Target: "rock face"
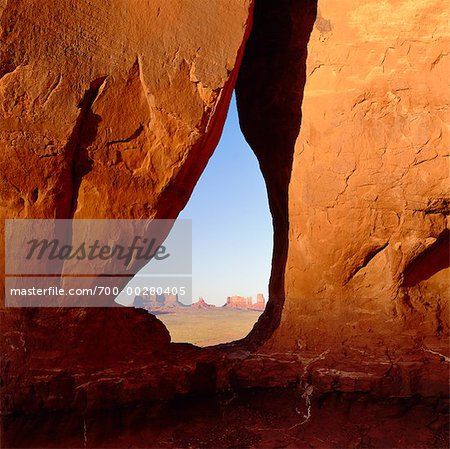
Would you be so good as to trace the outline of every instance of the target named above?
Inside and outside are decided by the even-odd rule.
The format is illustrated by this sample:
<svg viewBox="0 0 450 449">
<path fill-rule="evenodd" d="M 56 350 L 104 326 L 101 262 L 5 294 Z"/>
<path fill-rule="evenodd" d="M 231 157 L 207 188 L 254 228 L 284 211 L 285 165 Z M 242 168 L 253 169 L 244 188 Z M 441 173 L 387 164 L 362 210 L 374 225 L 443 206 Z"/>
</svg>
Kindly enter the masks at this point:
<svg viewBox="0 0 450 449">
<path fill-rule="evenodd" d="M 254 304 L 252 297 L 234 296 L 227 297 L 227 301 L 223 307 L 227 308 L 249 310 L 254 310 L 263 311 L 265 307 L 265 302 L 264 298 L 262 294 L 257 294 L 257 300 Z"/>
<path fill-rule="evenodd" d="M 0 7 L 2 38 L 1 74 L 0 169 L 9 175 L 1 177 L 2 202 L 0 209 L 1 217 L 84 218 L 104 218 L 175 217 L 183 207 L 214 149 L 221 132 L 249 27 L 251 0 L 240 2 L 218 1 L 212 9 L 204 2 L 177 0 L 138 1 L 134 2 L 96 0 L 89 2 L 51 0 L 44 3 L 34 0 L 25 2 L 3 3 Z"/>
<path fill-rule="evenodd" d="M 288 191 L 293 165 L 294 146 L 299 132 L 302 113 L 301 105 L 306 77 L 305 67 L 308 41 L 315 21 L 317 6 L 315 1 L 280 0 L 276 2 L 257 2 L 255 6 L 252 32 L 247 45 L 236 88 L 236 95 L 241 127 L 246 139 L 257 156 L 267 187 L 269 204 L 273 220 L 274 232 L 272 270 L 269 286 L 269 300 L 265 311 L 252 333 L 252 340 L 258 344 L 268 338 L 279 325 L 285 297 L 285 273 L 289 242 L 289 230 Z M 280 70 L 280 67 L 289 67 L 289 70 Z"/>
<path fill-rule="evenodd" d="M 269 188 L 275 231 L 284 233 L 284 239 L 275 249 L 269 309 L 253 333 L 253 339 L 267 336 L 267 321 L 277 328 L 266 343 L 266 350 L 297 350 L 322 355 L 324 365 L 360 363 L 361 354 L 389 367 L 406 354 L 417 362 L 427 350 L 447 357 L 449 264 L 448 249 L 449 178 L 448 173 L 448 130 L 444 123 L 449 109 L 444 80 L 449 69 L 446 31 L 447 10 L 443 1 L 438 0 L 430 3 L 369 1 L 359 5 L 347 0 L 338 4 L 306 2 L 300 7 L 293 1 L 280 1 L 272 10 L 262 2 L 256 5 L 255 24 L 237 86 L 237 96 L 243 130 L 258 157 Z M 278 74 L 276 86 L 271 77 L 281 63 L 290 69 Z M 281 172 L 291 182 L 283 184 L 279 178 Z M 268 67 L 267 75 L 260 76 L 262 66 Z M 280 130 L 287 130 L 285 139 L 279 139 Z M 283 50 L 274 57 L 275 50 L 282 46 Z M 279 121 L 288 118 L 280 128 Z M 283 27 L 287 33 L 277 34 Z"/>
<path fill-rule="evenodd" d="M 44 2 L 33 0 L 25 2 L 0 2 L 0 218 L 175 218 L 186 203 L 220 136 L 250 28 L 252 0 L 236 1 L 218 0 L 212 9 L 207 2 L 178 0 L 135 1 L 95 0 L 87 2 L 52 0 Z M 50 383 L 59 381 L 47 373 L 30 371 L 27 360 L 49 360 L 56 354 L 76 353 L 75 360 L 56 357 L 52 370 L 64 373 L 83 369 L 84 359 L 102 359 L 103 349 L 116 334 L 124 341 L 102 369 L 113 370 L 119 378 L 126 369 L 121 360 L 141 357 L 132 342 L 136 340 L 135 330 L 145 321 L 147 327 L 138 341 L 149 348 L 141 363 L 151 363 L 153 344 L 170 341 L 167 331 L 157 320 L 142 312 L 97 309 L 83 311 L 90 319 L 82 319 L 79 314 L 55 309 L 3 309 L 0 318 L 2 334 L 1 396 L 9 400 L 1 404 L 4 410 L 27 409 L 27 401 L 18 399 L 22 393 L 32 397 L 33 374 Z M 63 337 L 66 328 L 81 336 L 99 334 L 102 345 L 93 344 L 94 338 L 81 339 L 78 344 Z M 36 406 L 51 407 L 51 393 L 36 395 Z M 4 280 L 2 276 L 0 300 L 3 304 Z M 36 322 L 45 323 L 42 332 L 36 328 Z M 75 388 L 72 377 L 68 389 Z M 42 338 L 33 339 L 38 331 Z M 19 386 L 14 379 L 24 381 Z M 3 241 L 0 252 L 3 257 Z"/>
<path fill-rule="evenodd" d="M 256 310 L 261 310 L 261 311 L 265 309 L 265 300 L 263 294 L 257 294 L 256 299 L 256 301 L 253 305 L 252 303 L 252 308 L 254 308 Z"/>
<path fill-rule="evenodd" d="M 289 203 L 291 217 L 290 240 L 286 279 L 286 303 L 279 332 L 291 334 L 294 327 L 303 345 L 321 347 L 346 340 L 349 346 L 361 347 L 376 340 L 386 347 L 394 342 L 419 349 L 433 343 L 427 339 L 448 338 L 448 249 L 449 178 L 448 173 L 449 138 L 445 120 L 449 105 L 441 90 L 449 66 L 445 51 L 445 8 L 442 2 L 436 1 L 419 7 L 415 4 L 399 2 L 381 7 L 375 2 L 356 7 L 349 1 L 337 10 L 321 5 L 308 49 L 307 72 L 301 132 L 296 142 Z M 308 330 L 324 324 L 328 332 L 313 335 Z M 357 52 L 347 50 L 353 42 L 360 42 Z M 291 326 L 289 316 L 294 316 L 301 326 Z"/>
<path fill-rule="evenodd" d="M 267 186 L 274 227 L 274 251 L 267 309 L 247 340 L 222 352 L 170 344 L 167 330 L 145 311 L 116 309 L 76 310 L 1 309 L 2 342 L 1 383 L 4 412 L 103 408 L 171 397 L 175 393 L 223 391 L 235 386 L 252 388 L 298 385 L 306 402 L 312 392 L 357 391 L 382 396 L 436 396 L 448 393 L 448 210 L 448 131 L 443 125 L 448 108 L 443 82 L 447 73 L 446 4 L 442 1 L 340 2 L 281 0 L 274 2 L 259 0 L 255 4 L 254 25 L 239 73 L 237 95 L 241 126 L 260 163 Z M 0 2 L 1 45 L 0 62 L 0 218 L 175 218 L 185 204 L 219 138 L 249 32 L 252 1 L 218 0 L 214 3 L 182 0 L 90 1 Z M 233 298 L 229 304 L 248 306 L 248 298 Z"/>
<path fill-rule="evenodd" d="M 1 334 L 0 347 L 2 358 L 0 366 L 1 372 L 0 408 L 3 414 L 14 412 L 38 412 L 44 409 L 59 410 L 95 408 L 128 401 L 145 393 L 145 387 L 134 382 L 134 387 L 128 389 L 123 380 L 125 371 L 132 372 L 138 359 L 141 364 L 157 364 L 161 357 L 167 357 L 171 351 L 169 333 L 161 322 L 143 310 L 116 308 L 64 308 L 56 313 L 55 309 L 26 309 L 27 313 L 19 314 L 13 309 L 0 309 Z"/>
<path fill-rule="evenodd" d="M 100 0 L 80 4 L 76 1 L 51 0 L 44 5 L 37 0 L 27 2 L 1 3 L 0 92 L 0 172 L 6 174 L 0 178 L 0 218 L 175 218 L 186 203 L 220 136 L 250 27 L 252 0 L 231 4 L 225 0 L 218 1 L 212 12 L 205 2 L 177 0 L 137 1 L 132 4 L 122 0 L 111 2 Z M 64 38 L 52 38 L 61 33 Z"/>
</svg>

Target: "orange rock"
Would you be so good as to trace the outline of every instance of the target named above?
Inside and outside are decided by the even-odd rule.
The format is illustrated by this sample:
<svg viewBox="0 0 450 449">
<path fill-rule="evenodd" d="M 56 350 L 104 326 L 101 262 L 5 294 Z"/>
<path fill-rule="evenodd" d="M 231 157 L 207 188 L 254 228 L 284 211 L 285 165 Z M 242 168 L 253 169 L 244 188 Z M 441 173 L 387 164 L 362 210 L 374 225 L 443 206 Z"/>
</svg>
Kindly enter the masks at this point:
<svg viewBox="0 0 450 449">
<path fill-rule="evenodd" d="M 251 0 L 233 3 L 220 1 L 211 8 L 207 2 L 187 2 L 178 0 L 136 1 L 131 4 L 117 0 L 112 3 L 98 0 L 72 5 L 56 0 L 45 1 L 32 0 L 24 3 L 9 3 L 2 7 L 2 48 L 0 92 L 0 171 L 6 174 L 1 180 L 2 202 L 0 212 L 1 217 L 82 218 L 106 218 L 175 217 L 183 207 L 214 149 L 221 132 L 249 27 Z"/>
<path fill-rule="evenodd" d="M 448 111 L 448 95 L 444 81 L 448 72 L 447 8 L 442 0 L 425 3 L 396 1 L 388 2 L 369 1 L 359 5 L 346 0 L 337 4 L 318 1 L 317 10 L 312 2 L 297 7 L 293 1 L 279 2 L 272 10 L 256 5 L 255 25 L 243 63 L 237 88 L 238 105 L 244 132 L 259 159 L 267 183 L 275 230 L 275 256 L 268 309 L 253 332 L 253 338 L 266 338 L 276 328 L 265 347 L 284 349 L 308 349 L 316 352 L 362 350 L 369 354 L 383 354 L 393 348 L 423 354 L 424 347 L 436 351 L 449 332 L 448 312 L 449 265 L 447 216 L 449 212 L 448 131 L 444 124 Z M 290 68 L 284 72 L 279 71 L 280 66 Z M 262 67 L 268 67 L 261 77 Z"/>
<path fill-rule="evenodd" d="M 395 341 L 404 340 L 401 344 L 415 346 L 413 339 L 449 336 L 448 291 L 449 284 L 447 223 L 449 182 L 447 157 L 450 146 L 448 130 L 443 124 L 448 103 L 444 81 L 450 67 L 445 56 L 447 12 L 443 1 L 435 1 L 424 4 L 397 2 L 384 3 L 370 2 L 357 6 L 348 0 L 337 7 L 319 3 L 318 16 L 308 45 L 307 78 L 302 108 L 303 120 L 295 148 L 289 206 L 290 222 L 290 242 L 286 275 L 286 304 L 279 332 L 301 339 L 305 345 L 322 347 L 351 338 L 351 345 L 364 346 L 371 340 L 384 340 L 384 346 L 396 345 Z M 414 264 L 420 264 L 427 290 L 419 282 L 405 283 Z M 441 251 L 441 262 L 430 265 L 429 251 Z M 327 330 L 314 333 L 318 325 Z M 295 316 L 296 325 L 288 316 Z"/>
<path fill-rule="evenodd" d="M 262 312 L 265 308 L 265 300 L 263 294 L 257 294 L 256 298 L 256 302 L 253 304 L 252 305 L 252 309 L 257 310 L 261 310 Z"/>
<path fill-rule="evenodd" d="M 448 132 L 443 125 L 448 104 L 444 82 L 447 72 L 446 4 L 442 1 L 340 2 L 283 0 L 256 3 L 254 26 L 240 71 L 237 92 L 241 126 L 259 161 L 266 182 L 274 226 L 274 254 L 268 306 L 247 342 L 264 345 L 259 350 L 291 356 L 296 364 L 254 354 L 235 369 L 253 386 L 254 368 L 264 373 L 260 386 L 280 386 L 280 371 L 288 384 L 311 379 L 318 390 L 364 391 L 387 395 L 439 394 L 448 389 L 448 353 L 448 226 Z M 208 2 L 175 0 L 66 2 L 35 0 L 3 3 L 0 13 L 2 29 L 0 88 L 0 218 L 175 218 L 184 205 L 219 139 L 249 29 L 250 2 L 217 1 L 213 9 Z M 33 406 L 68 410 L 78 403 L 103 407 L 102 397 L 111 405 L 168 397 L 196 389 L 199 384 L 215 389 L 218 352 L 181 347 L 173 357 L 166 328 L 144 311 L 2 310 L 3 376 L 7 411 L 28 410 Z M 217 379 L 225 390 L 230 369 L 224 356 L 224 372 Z M 122 376 L 133 365 L 136 382 L 123 382 Z M 229 305 L 249 306 L 248 298 L 230 298 Z M 36 379 L 41 379 L 36 402 L 29 398 Z M 162 391 L 163 379 L 172 379 L 167 391 Z M 64 386 L 66 396 L 49 393 Z M 114 357 L 106 353 L 117 342 Z"/>
<path fill-rule="evenodd" d="M 252 298 L 250 297 L 236 296 L 237 295 L 228 297 L 226 303 L 223 307 L 229 308 L 246 309 L 250 308 L 252 304 Z"/>
<path fill-rule="evenodd" d="M 175 218 L 186 203 L 220 136 L 250 28 L 252 0 L 233 2 L 218 0 L 212 8 L 208 1 L 158 0 L 66 2 L 59 0 L 25 2 L 1 2 L 0 85 L 0 218 Z M 85 360 L 103 360 L 103 350 L 118 337 L 122 342 L 108 360 L 109 369 L 127 357 L 139 356 L 135 343 L 151 356 L 155 347 L 165 351 L 169 341 L 168 332 L 160 322 L 145 312 L 95 309 L 82 310 L 83 318 L 77 313 L 55 309 L 2 309 L 2 354 L 8 361 L 1 374 L 24 379 L 22 393 L 33 383 L 29 369 L 7 339 L 10 332 L 19 341 L 32 341 L 37 322 L 45 324 L 42 333 L 53 342 L 49 347 L 42 338 L 34 351 L 38 358 L 51 358 L 53 353 L 73 353 L 76 360 L 70 363 L 82 367 Z M 74 341 L 63 338 L 66 328 L 81 336 L 87 335 L 73 352 Z M 71 370 L 68 362 L 58 358 L 54 369 Z M 2 380 L 2 386 L 14 396 L 14 383 Z M 134 329 L 145 328 L 137 341 Z M 8 407 L 15 409 L 15 399 L 11 396 Z M 23 347 L 23 358 L 29 358 L 28 348 Z M 0 298 L 2 304 L 4 291 L 2 278 Z M 100 346 L 92 336 L 97 334 L 101 342 Z"/>
</svg>

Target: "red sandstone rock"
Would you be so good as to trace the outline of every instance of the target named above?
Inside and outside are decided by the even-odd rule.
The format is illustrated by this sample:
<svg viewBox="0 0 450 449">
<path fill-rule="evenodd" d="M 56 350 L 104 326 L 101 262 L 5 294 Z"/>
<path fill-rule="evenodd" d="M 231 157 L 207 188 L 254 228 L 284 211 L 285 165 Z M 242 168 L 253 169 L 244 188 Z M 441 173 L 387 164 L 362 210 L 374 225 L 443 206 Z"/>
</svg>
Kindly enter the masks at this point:
<svg viewBox="0 0 450 449">
<path fill-rule="evenodd" d="M 258 158 L 267 183 L 275 233 L 274 259 L 268 308 L 251 335 L 253 341 L 268 339 L 264 351 L 313 351 L 327 372 L 338 360 L 347 365 L 347 372 L 358 372 L 358 350 L 381 366 L 387 353 L 396 364 L 406 354 L 417 362 L 429 350 L 448 358 L 448 349 L 441 350 L 449 335 L 448 292 L 449 284 L 448 229 L 449 197 L 448 154 L 449 144 L 448 129 L 444 124 L 449 107 L 444 80 L 448 71 L 447 7 L 441 0 L 428 3 L 371 1 L 356 5 L 350 1 L 336 3 L 284 1 L 271 5 L 256 4 L 254 26 L 236 89 L 242 129 Z M 433 375 L 424 368 L 422 382 Z"/>
<path fill-rule="evenodd" d="M 346 341 L 346 345 L 355 347 L 404 345 L 404 350 L 422 351 L 422 341 L 430 337 L 449 338 L 448 289 L 449 285 L 448 228 L 449 175 L 447 159 L 450 146 L 448 129 L 444 124 L 448 101 L 443 82 L 449 70 L 445 33 L 447 12 L 443 2 L 439 1 L 423 4 L 396 2 L 385 4 L 370 2 L 358 6 L 347 0 L 338 6 L 321 4 L 309 44 L 306 65 L 307 78 L 302 108 L 303 116 L 300 132 L 295 145 L 292 178 L 289 191 L 290 241 L 285 281 L 286 300 L 280 327 L 274 341 L 326 349 Z M 412 270 L 422 274 L 411 279 Z"/>
<path fill-rule="evenodd" d="M 250 297 L 236 296 L 229 296 L 231 297 L 227 297 L 227 299 L 226 304 L 222 307 L 230 308 L 243 309 L 247 309 L 251 308 L 252 304 L 252 298 Z"/>
<path fill-rule="evenodd" d="M 145 312 L 112 310 L 2 310 L 2 408 L 7 411 L 46 409 L 98 408 L 171 397 L 174 393 L 242 387 L 314 383 L 315 391 L 362 391 L 380 396 L 441 395 L 448 391 L 448 259 L 448 171 L 445 159 L 449 145 L 447 131 L 443 125 L 448 104 L 443 81 L 446 75 L 446 4 L 441 0 L 429 2 L 323 2 L 284 0 L 257 3 L 254 29 L 244 59 L 237 88 L 241 125 L 257 156 L 266 181 L 274 225 L 274 255 L 268 307 L 247 343 L 267 343 L 257 352 L 217 352 L 170 345 L 168 334 L 158 321 Z M 99 0 L 86 3 L 36 1 L 3 3 L 0 9 L 2 32 L 0 95 L 0 167 L 1 217 L 20 218 L 52 217 L 103 218 L 175 217 L 185 204 L 220 135 L 248 29 L 249 1 L 232 3 L 220 0 L 213 9 L 208 2 L 161 1 L 106 4 Z M 247 298 L 229 301 L 247 307 Z"/>
<path fill-rule="evenodd" d="M 113 218 L 176 217 L 187 201 L 191 191 L 214 149 L 221 132 L 247 34 L 251 1 L 234 2 L 220 1 L 212 8 L 205 2 L 155 0 L 149 3 L 94 0 L 74 5 L 57 0 L 8 3 L 1 7 L 2 40 L 0 120 L 0 168 L 9 175 L 1 179 L 2 202 L 0 217 Z"/>
<path fill-rule="evenodd" d="M 246 308 L 247 304 L 247 299 L 246 297 L 238 296 L 229 296 L 231 297 L 227 297 L 227 299 L 226 303 L 223 307 L 236 308 Z"/>
<path fill-rule="evenodd" d="M 257 299 L 255 303 L 253 303 L 252 297 L 232 296 L 228 297 L 226 304 L 222 307 L 231 308 L 241 309 L 248 310 L 254 310 L 263 311 L 265 307 L 265 302 L 264 298 L 262 294 L 258 294 Z"/>
<path fill-rule="evenodd" d="M 208 2 L 175 0 L 137 1 L 133 2 L 94 0 L 88 2 L 33 1 L 0 3 L 0 218 L 175 218 L 186 203 L 220 136 L 250 26 L 252 0 L 232 2 L 219 0 L 212 9 Z M 169 334 L 160 322 L 146 313 L 119 308 L 108 310 L 8 309 L 1 310 L 2 352 L 5 362 L 1 365 L 3 406 L 8 410 L 52 407 L 51 385 L 60 388 L 54 370 L 67 378 L 67 395 L 60 402 L 70 408 L 83 376 L 89 377 L 88 360 L 104 361 L 104 350 L 109 354 L 103 368 L 112 378 L 89 394 L 89 401 L 101 403 L 101 391 L 114 387 L 108 394 L 110 401 L 127 400 L 127 387 L 114 394 L 127 368 L 124 358 L 143 358 L 141 363 L 153 363 L 153 348 L 165 349 Z M 156 389 L 161 379 L 171 377 L 160 368 L 148 382 L 138 386 L 135 397 L 146 397 L 141 389 Z M 30 359 L 46 367 L 46 360 L 53 360 L 52 373 L 29 368 Z M 50 389 L 33 396 L 32 388 L 38 377 Z M 0 299 L 2 304 L 4 290 L 2 277 Z M 66 339 L 66 328 L 72 338 Z"/>
<path fill-rule="evenodd" d="M 0 409 L 6 414 L 16 411 L 36 412 L 44 408 L 58 410 L 101 406 L 104 397 L 108 396 L 110 402 L 126 400 L 127 393 L 131 397 L 133 393 L 124 389 L 120 399 L 116 397 L 117 385 L 123 383 L 124 370 L 130 370 L 139 359 L 141 364 L 157 363 L 161 355 L 170 353 L 170 335 L 162 323 L 145 311 L 133 308 L 64 308 L 55 313 L 55 309 L 27 309 L 28 313 L 18 314 L 16 309 L 0 309 L 1 332 L 0 347 L 3 358 L 1 365 Z"/>
<path fill-rule="evenodd" d="M 252 303 L 251 307 L 253 310 L 257 310 L 262 311 L 265 309 L 265 300 L 263 294 L 257 294 L 255 303 Z"/>
<path fill-rule="evenodd" d="M 252 0 L 231 4 L 222 0 L 212 9 L 204 2 L 165 1 L 136 2 L 131 6 L 120 1 L 111 3 L 100 0 L 74 5 L 55 0 L 45 2 L 35 1 L 7 3 L 1 7 L 0 154 L 0 172 L 9 174 L 0 178 L 0 218 L 175 218 L 186 203 L 220 136 L 249 30 Z M 53 38 L 56 33 L 64 38 Z"/>
<path fill-rule="evenodd" d="M 212 309 L 216 308 L 215 306 L 207 303 L 205 301 L 203 298 L 199 298 L 197 302 L 192 303 L 190 307 L 200 309 Z"/>
</svg>

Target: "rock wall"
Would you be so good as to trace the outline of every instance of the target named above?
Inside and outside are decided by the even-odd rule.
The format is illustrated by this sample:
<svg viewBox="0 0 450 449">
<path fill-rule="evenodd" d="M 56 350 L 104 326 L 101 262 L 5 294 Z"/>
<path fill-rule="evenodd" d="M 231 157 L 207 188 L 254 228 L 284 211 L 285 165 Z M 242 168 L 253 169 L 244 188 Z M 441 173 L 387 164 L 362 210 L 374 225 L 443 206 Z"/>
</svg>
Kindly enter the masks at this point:
<svg viewBox="0 0 450 449">
<path fill-rule="evenodd" d="M 439 0 L 418 6 L 415 2 L 369 3 L 357 7 L 351 2 L 340 4 L 339 8 L 321 4 L 308 48 L 307 72 L 301 132 L 296 142 L 290 190 L 290 243 L 286 274 L 286 301 L 280 333 L 294 315 L 304 345 L 318 345 L 319 341 L 349 338 L 348 344 L 363 346 L 373 333 L 387 345 L 393 336 L 404 333 L 407 339 L 448 336 L 448 264 L 449 165 L 449 134 L 445 119 L 449 111 L 448 97 L 443 90 L 449 67 L 446 51 L 448 40 L 445 30 L 448 17 L 444 4 Z M 328 328 L 327 332 L 311 335 L 307 327 Z M 430 252 L 436 255 L 440 262 L 432 263 Z M 413 276 L 414 270 L 422 274 Z"/>
<path fill-rule="evenodd" d="M 286 216 L 279 217 L 279 202 L 271 201 L 275 231 L 288 233 L 286 262 L 275 247 L 271 292 L 271 306 L 251 336 L 258 339 L 268 337 L 266 320 L 280 323 L 265 345 L 267 351 L 293 350 L 322 357 L 322 366 L 360 365 L 363 359 L 389 368 L 403 358 L 416 361 L 431 351 L 444 363 L 440 381 L 445 382 L 445 362 L 449 329 L 448 292 L 449 284 L 448 223 L 449 203 L 448 128 L 445 123 L 449 108 L 445 85 L 448 63 L 447 8 L 442 0 L 424 3 L 399 1 L 385 2 L 373 1 L 358 5 L 348 0 L 338 3 L 305 1 L 301 3 L 285 0 L 272 7 L 265 1 L 256 4 L 255 24 L 237 86 L 238 102 L 243 131 L 259 159 L 271 196 L 287 198 L 283 206 Z M 280 139 L 277 134 L 288 129 L 290 138 Z M 286 177 L 288 182 L 281 186 L 279 177 Z M 299 90 L 305 80 L 303 98 Z M 280 72 L 280 63 L 289 69 Z M 284 157 L 284 165 L 275 165 Z"/>
<path fill-rule="evenodd" d="M 98 407 L 167 398 L 176 393 L 215 391 L 233 386 L 256 387 L 300 385 L 307 396 L 313 390 L 366 391 L 381 395 L 437 395 L 447 390 L 448 282 L 448 132 L 443 123 L 449 107 L 443 86 L 447 67 L 446 6 L 443 1 L 342 2 L 284 0 L 255 2 L 254 25 L 240 68 L 240 63 L 250 29 L 252 1 L 216 0 L 212 9 L 209 2 L 177 0 L 91 1 L 30 1 L 0 2 L 1 45 L 0 62 L 0 218 L 175 218 L 184 205 L 218 141 L 238 71 L 237 96 L 242 130 L 257 156 L 266 182 L 274 226 L 274 252 L 268 306 L 247 341 L 221 352 L 170 345 L 168 333 L 158 321 L 135 310 L 0 310 L 3 411 Z"/>
<path fill-rule="evenodd" d="M 269 205 L 273 220 L 274 233 L 272 269 L 269 287 L 269 299 L 265 312 L 252 332 L 252 337 L 250 341 L 258 344 L 272 334 L 279 324 L 285 296 L 285 281 L 284 277 L 289 243 L 289 198 L 288 193 L 292 170 L 294 147 L 300 128 L 302 113 L 301 106 L 306 78 L 306 60 L 308 40 L 315 20 L 317 7 L 315 1 L 282 0 L 275 2 L 262 0 L 255 3 L 253 26 L 239 74 L 236 90 L 236 95 L 241 128 L 246 139 L 255 153 L 267 186 Z"/>
<path fill-rule="evenodd" d="M 252 298 L 250 297 L 236 296 L 230 296 L 229 298 L 228 296 L 225 304 L 224 307 L 231 308 L 245 309 L 250 308 L 248 307 L 252 305 Z"/>
<path fill-rule="evenodd" d="M 265 302 L 263 294 L 257 294 L 256 300 L 254 303 L 252 297 L 234 296 L 227 297 L 227 301 L 222 307 L 234 309 L 251 310 L 263 311 L 265 308 Z"/>
<path fill-rule="evenodd" d="M 51 0 L 43 2 L 33 0 L 3 3 L 0 10 L 2 41 L 0 66 L 1 76 L 0 168 L 3 174 L 0 187 L 2 201 L 0 212 L 2 217 L 112 218 L 175 217 L 183 207 L 214 149 L 220 135 L 249 27 L 251 0 L 236 2 L 217 0 L 213 9 L 204 2 L 176 0 L 133 1 L 116 0 L 112 3 L 101 0 L 88 2 Z"/>
<path fill-rule="evenodd" d="M 220 136 L 251 24 L 252 0 L 236 1 L 216 0 L 212 9 L 208 2 L 179 0 L 133 1 L 26 0 L 0 3 L 0 218 L 175 218 L 186 203 Z M 75 392 L 88 395 L 90 402 L 102 404 L 102 393 L 94 389 L 109 389 L 117 403 L 129 396 L 127 387 L 119 394 L 116 388 L 125 371 L 133 368 L 132 360 L 140 360 L 141 364 L 159 363 L 153 358 L 154 350 L 167 351 L 169 343 L 169 334 L 160 322 L 135 310 L 103 309 L 80 309 L 79 313 L 55 309 L 21 309 L 1 308 L 0 314 L 2 361 L 1 366 L 2 410 L 6 411 L 44 407 L 52 408 L 53 387 L 61 400 L 56 407 L 73 408 Z M 160 396 L 167 388 L 155 386 L 168 375 L 162 369 L 152 369 L 148 380 L 135 391 L 137 398 Z M 102 387 L 104 375 L 97 372 L 100 384 L 92 380 L 93 374 L 86 364 L 92 359 L 104 360 L 104 350 L 110 355 L 102 368 L 114 373 Z M 4 278 L 0 283 L 0 299 L 3 304 Z M 36 379 L 41 379 L 44 386 L 36 392 Z M 122 345 L 113 344 L 119 334 Z"/>
</svg>

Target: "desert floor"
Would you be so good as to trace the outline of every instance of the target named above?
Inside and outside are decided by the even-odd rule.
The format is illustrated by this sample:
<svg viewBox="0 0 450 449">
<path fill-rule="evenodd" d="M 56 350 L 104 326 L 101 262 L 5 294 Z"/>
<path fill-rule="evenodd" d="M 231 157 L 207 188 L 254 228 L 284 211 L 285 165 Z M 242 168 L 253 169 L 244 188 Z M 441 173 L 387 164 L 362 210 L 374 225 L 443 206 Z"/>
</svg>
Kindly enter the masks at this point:
<svg viewBox="0 0 450 449">
<path fill-rule="evenodd" d="M 207 309 L 202 311 L 197 309 L 165 314 L 158 314 L 157 318 L 161 320 L 169 330 L 172 338 L 172 342 L 183 342 L 192 343 L 198 346 L 208 346 L 232 341 L 240 339 L 246 336 L 250 331 L 262 312 L 247 310 L 229 310 L 220 308 L 216 310 Z"/>
</svg>

